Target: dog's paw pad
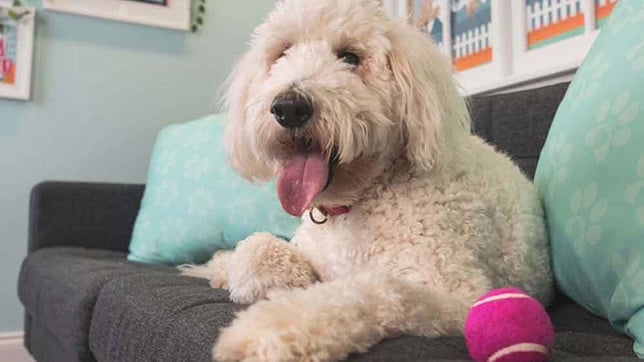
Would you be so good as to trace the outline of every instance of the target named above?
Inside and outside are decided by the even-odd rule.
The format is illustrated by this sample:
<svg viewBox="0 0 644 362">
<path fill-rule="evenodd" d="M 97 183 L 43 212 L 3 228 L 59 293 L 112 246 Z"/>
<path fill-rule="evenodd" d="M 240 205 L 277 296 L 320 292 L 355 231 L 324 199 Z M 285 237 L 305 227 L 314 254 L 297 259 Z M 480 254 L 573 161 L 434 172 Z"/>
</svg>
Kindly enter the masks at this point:
<svg viewBox="0 0 644 362">
<path fill-rule="evenodd" d="M 209 284 L 210 284 L 211 287 L 217 289 L 228 289 L 228 284 L 226 280 L 224 279 L 212 279 Z"/>
</svg>

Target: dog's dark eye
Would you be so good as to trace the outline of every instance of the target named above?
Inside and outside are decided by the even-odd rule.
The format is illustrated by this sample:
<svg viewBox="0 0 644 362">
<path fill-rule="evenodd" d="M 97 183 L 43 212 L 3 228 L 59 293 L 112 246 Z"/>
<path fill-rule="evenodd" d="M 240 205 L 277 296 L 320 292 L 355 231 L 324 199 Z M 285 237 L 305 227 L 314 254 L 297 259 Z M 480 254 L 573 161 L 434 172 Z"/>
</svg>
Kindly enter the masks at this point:
<svg viewBox="0 0 644 362">
<path fill-rule="evenodd" d="M 291 45 L 290 44 L 286 44 L 282 49 L 282 50 L 275 59 L 280 59 L 286 56 L 286 52 L 290 49 Z"/>
<path fill-rule="evenodd" d="M 353 66 L 353 67 L 357 67 L 360 63 L 360 57 L 357 55 L 353 53 L 349 52 L 342 52 L 338 54 L 338 58 L 344 62 Z"/>
</svg>

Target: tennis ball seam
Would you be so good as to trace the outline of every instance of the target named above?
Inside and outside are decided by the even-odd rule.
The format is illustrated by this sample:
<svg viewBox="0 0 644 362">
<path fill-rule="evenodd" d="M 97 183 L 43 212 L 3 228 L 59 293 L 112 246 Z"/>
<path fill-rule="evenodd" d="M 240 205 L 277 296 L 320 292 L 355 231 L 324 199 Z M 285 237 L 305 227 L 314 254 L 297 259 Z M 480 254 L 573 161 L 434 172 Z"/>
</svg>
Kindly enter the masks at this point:
<svg viewBox="0 0 644 362">
<path fill-rule="evenodd" d="M 546 355 L 550 354 L 548 348 L 540 344 L 534 343 L 519 343 L 504 348 L 494 353 L 486 362 L 494 362 L 503 357 L 517 352 L 537 352 Z"/>
<path fill-rule="evenodd" d="M 472 305 L 472 309 L 483 304 L 494 301 L 501 300 L 517 298 L 523 298 L 532 299 L 529 295 L 521 293 L 503 293 L 505 294 L 501 294 L 488 297 L 478 301 Z"/>
</svg>

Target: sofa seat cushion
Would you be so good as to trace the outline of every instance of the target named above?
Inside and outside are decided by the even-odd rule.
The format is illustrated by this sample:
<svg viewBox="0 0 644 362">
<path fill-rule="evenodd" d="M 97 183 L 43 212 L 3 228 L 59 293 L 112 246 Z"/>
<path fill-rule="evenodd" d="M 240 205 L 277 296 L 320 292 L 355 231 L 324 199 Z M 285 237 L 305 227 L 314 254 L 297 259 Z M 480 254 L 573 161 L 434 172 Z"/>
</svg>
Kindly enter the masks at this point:
<svg viewBox="0 0 644 362">
<path fill-rule="evenodd" d="M 123 275 L 154 272 L 168 275 L 175 272 L 173 268 L 159 266 L 151 267 L 143 264 L 126 261 L 126 254 L 118 252 L 69 247 L 45 248 L 30 254 L 24 261 L 21 268 L 18 295 L 28 314 L 52 335 L 56 337 L 61 346 L 69 351 L 73 351 L 80 361 L 91 359 L 88 340 L 89 327 L 93 308 L 100 289 L 109 281 Z"/>
<path fill-rule="evenodd" d="M 124 276 L 107 283 L 100 293 L 94 311 L 90 331 L 90 345 L 93 353 L 98 361 L 210 361 L 210 354 L 219 328 L 226 326 L 232 321 L 235 312 L 244 307 L 229 302 L 229 293 L 225 290 L 211 288 L 206 280 L 158 272 L 154 273 Z"/>
<path fill-rule="evenodd" d="M 246 307 L 228 302 L 228 291 L 210 288 L 205 280 L 158 272 L 123 276 L 113 279 L 102 288 L 95 307 L 91 324 L 90 337 L 91 350 L 98 361 L 210 361 L 212 349 L 220 328 L 230 324 L 236 312 Z M 611 328 L 607 321 L 592 315 L 567 299 L 561 299 L 556 306 L 550 309 L 556 332 L 556 348 L 552 361 L 573 361 L 578 358 L 591 361 L 591 356 L 603 356 L 596 361 L 636 361 L 631 352 L 632 340 L 619 334 Z M 464 342 L 460 337 L 430 339 L 419 337 L 402 337 L 384 341 L 374 347 L 366 354 L 351 356 L 350 360 L 367 362 L 388 361 L 470 361 Z"/>
<path fill-rule="evenodd" d="M 205 280 L 180 276 L 170 276 L 164 273 L 150 273 L 119 277 L 107 283 L 98 297 L 91 324 L 90 341 L 91 350 L 98 361 L 211 361 L 211 352 L 220 328 L 229 325 L 234 318 L 234 313 L 246 307 L 230 303 L 228 291 L 218 289 L 212 289 Z M 383 342 L 366 355 L 355 355 L 350 359 L 358 361 L 413 361 L 443 359 L 455 361 L 469 361 L 463 338 L 445 338 L 430 340 L 420 337 L 403 337 Z"/>
</svg>

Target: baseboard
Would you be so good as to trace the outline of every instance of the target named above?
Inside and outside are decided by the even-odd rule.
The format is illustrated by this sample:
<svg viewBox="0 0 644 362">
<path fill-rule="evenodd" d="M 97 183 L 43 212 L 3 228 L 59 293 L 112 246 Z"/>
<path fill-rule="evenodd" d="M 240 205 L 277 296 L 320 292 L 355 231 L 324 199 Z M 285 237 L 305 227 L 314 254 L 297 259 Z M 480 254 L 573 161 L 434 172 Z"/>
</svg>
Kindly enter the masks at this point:
<svg viewBox="0 0 644 362">
<path fill-rule="evenodd" d="M 23 345 L 24 332 L 10 332 L 8 333 L 0 333 L 0 361 L 25 362 L 33 362 L 34 360 L 26 350 Z"/>
<path fill-rule="evenodd" d="M 9 345 L 17 343 L 22 343 L 23 338 L 25 334 L 21 331 L 19 332 L 8 332 L 0 333 L 0 345 L 5 345 L 5 344 Z"/>
</svg>

